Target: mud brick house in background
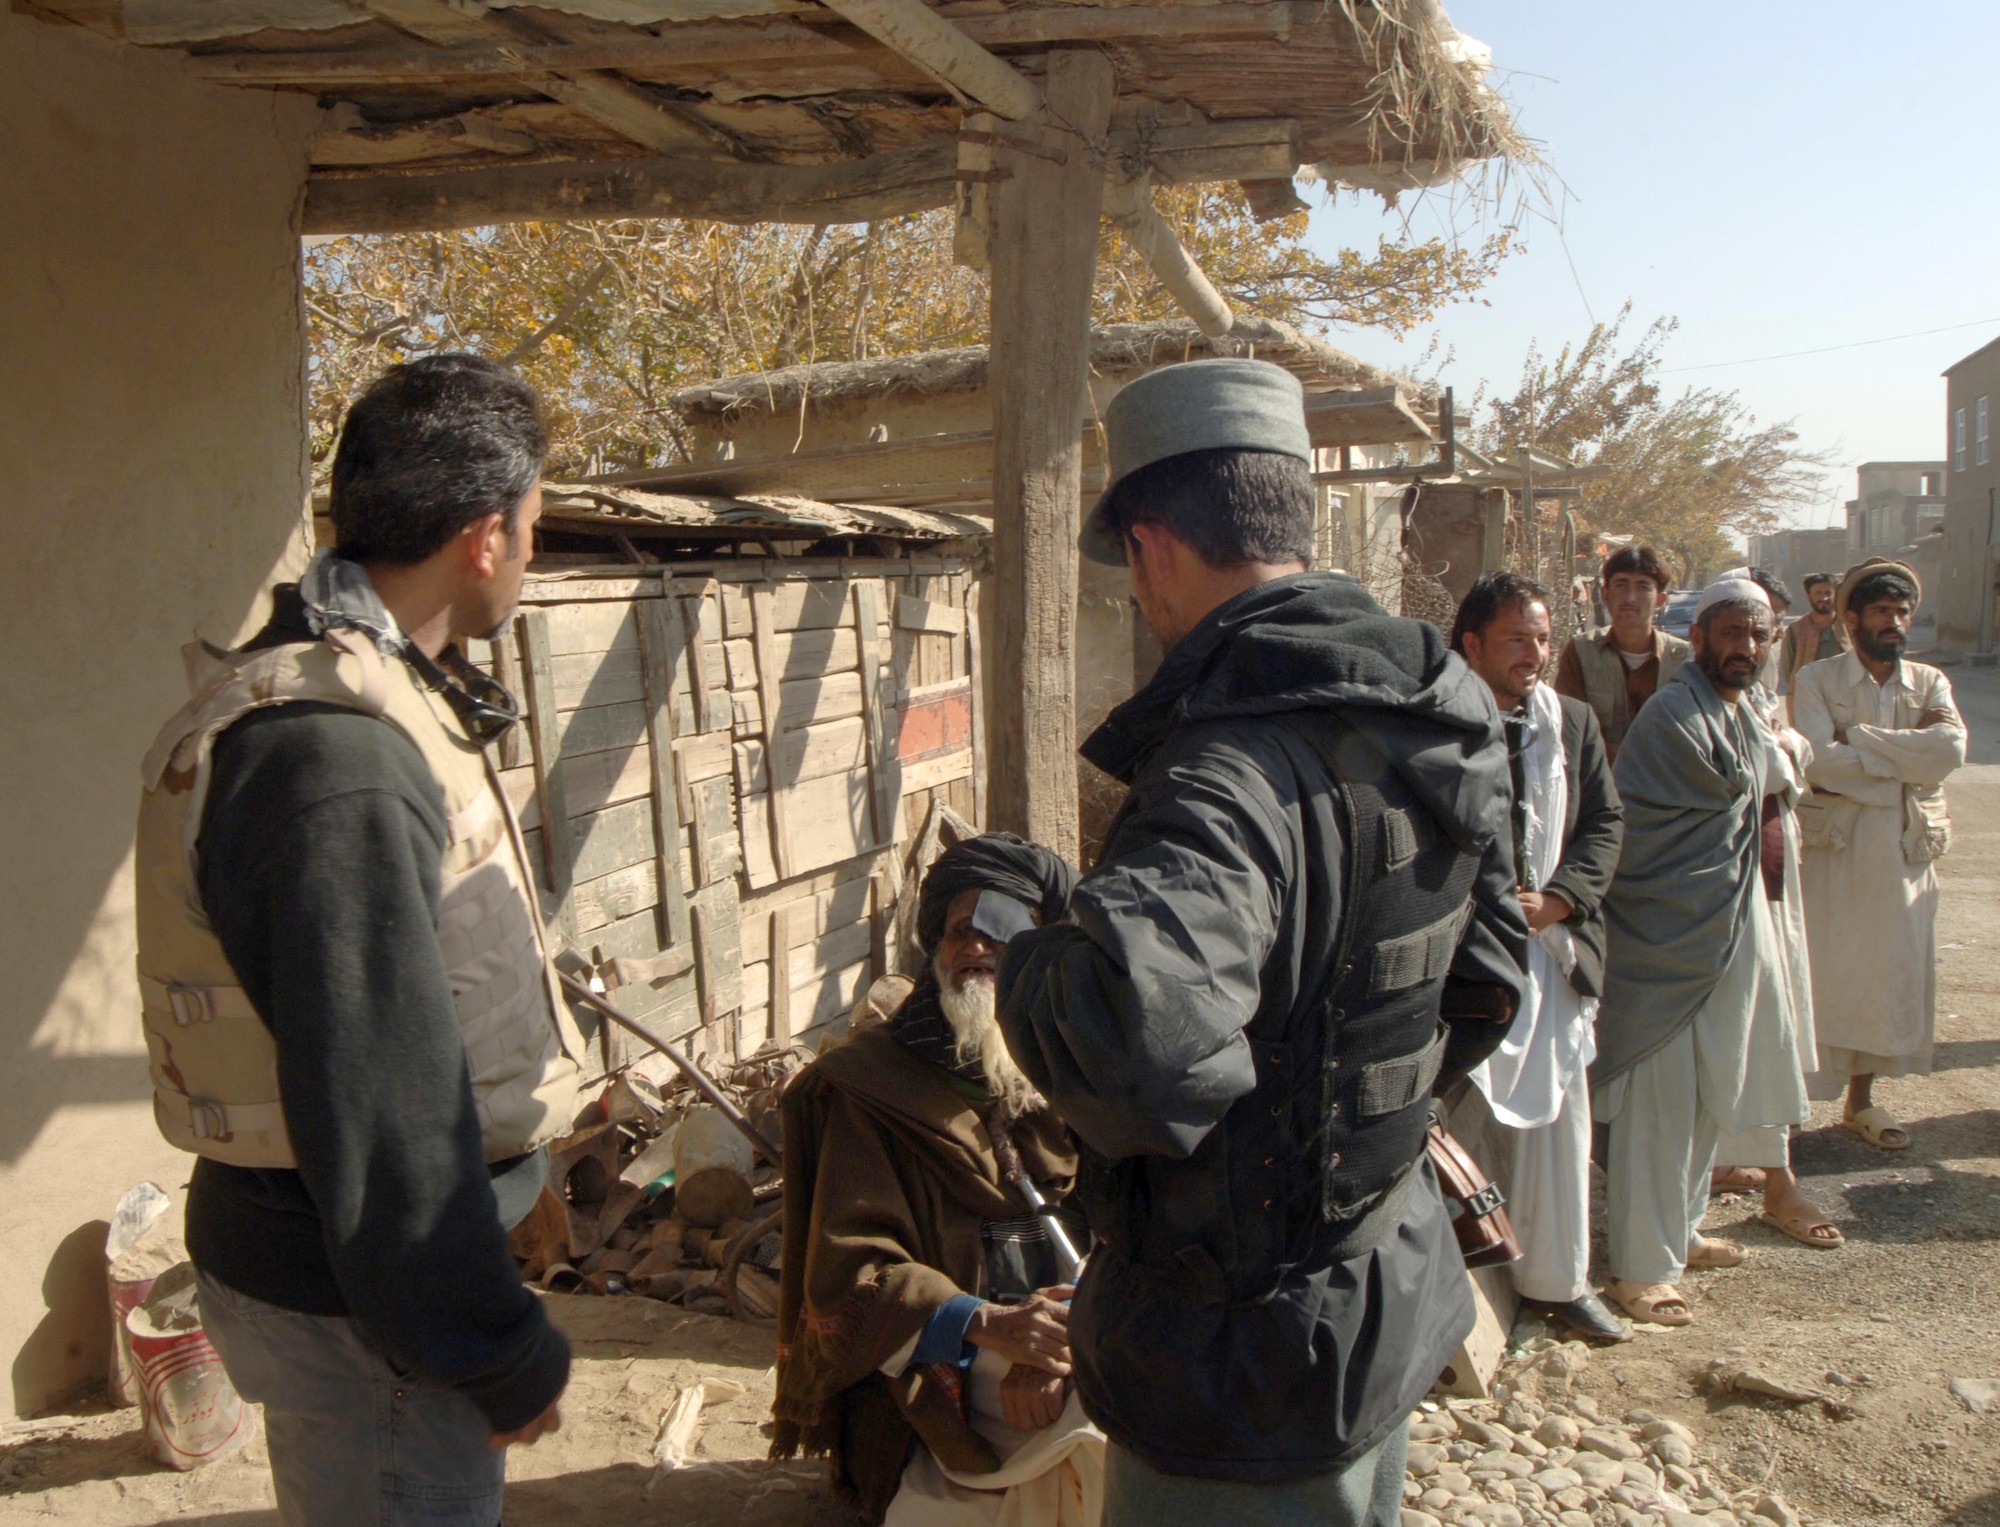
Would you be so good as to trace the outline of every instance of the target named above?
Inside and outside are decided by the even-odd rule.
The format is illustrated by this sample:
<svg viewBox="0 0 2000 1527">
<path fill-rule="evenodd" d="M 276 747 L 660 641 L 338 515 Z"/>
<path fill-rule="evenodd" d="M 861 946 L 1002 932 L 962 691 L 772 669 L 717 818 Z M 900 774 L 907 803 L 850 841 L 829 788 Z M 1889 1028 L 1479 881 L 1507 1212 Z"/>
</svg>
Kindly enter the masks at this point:
<svg viewBox="0 0 2000 1527">
<path fill-rule="evenodd" d="M 181 1184 L 187 1165 L 153 1131 L 133 972 L 130 842 L 138 758 L 185 693 L 177 649 L 195 635 L 230 643 L 260 625 L 270 584 L 296 571 L 311 544 L 299 235 L 443 228 L 525 219 L 660 216 L 821 224 L 955 206 L 964 255 L 990 268 L 995 508 L 991 673 L 1007 680 L 987 741 L 988 819 L 1069 849 L 1077 842 L 1071 646 L 1091 278 L 1099 219 L 1107 208 L 1142 240 L 1156 271 L 1208 333 L 1235 322 L 1151 213 L 1151 184 L 1238 180 L 1266 215 L 1297 207 L 1293 176 L 1392 194 L 1519 153 L 1520 139 L 1485 79 L 1490 61 L 1431 0 L 1016 5 L 987 0 L 552 0 L 536 6 L 437 0 L 13 0 L 0 16 L 1 304 L 9 315 L 8 365 L 0 379 L 0 465 L 9 553 L 0 576 L 11 787 L 0 804 L 8 993 L 0 1015 L 0 1233 L 14 1253 L 0 1273 L 0 1338 L 12 1379 L 0 1408 L 40 1412 L 104 1373 L 103 1216 L 137 1178 Z"/>
</svg>

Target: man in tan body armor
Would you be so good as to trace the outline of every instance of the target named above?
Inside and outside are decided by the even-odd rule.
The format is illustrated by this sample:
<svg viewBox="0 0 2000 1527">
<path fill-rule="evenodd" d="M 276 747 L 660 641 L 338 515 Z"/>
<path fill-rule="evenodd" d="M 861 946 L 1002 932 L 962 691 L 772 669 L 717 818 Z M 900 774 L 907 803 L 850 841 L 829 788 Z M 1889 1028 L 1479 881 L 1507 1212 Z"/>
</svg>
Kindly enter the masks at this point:
<svg viewBox="0 0 2000 1527">
<path fill-rule="evenodd" d="M 470 356 L 437 356 L 388 372 L 349 411 L 331 480 L 337 548 L 275 594 L 272 622 L 242 650 L 188 649 L 191 697 L 147 755 L 137 844 L 139 972 L 158 1123 L 169 1140 L 197 1154 L 187 1217 L 207 1328 L 240 1392 L 263 1405 L 279 1511 L 284 1527 L 416 1522 L 496 1527 L 507 1446 L 556 1429 L 568 1347 L 519 1280 L 505 1242 L 546 1179 L 545 1143 L 570 1128 L 580 1037 L 552 979 L 522 841 L 483 746 L 514 718 L 512 699 L 462 659 L 459 643 L 496 632 L 512 614 L 530 552 L 546 438 L 532 390 L 505 369 Z"/>
</svg>

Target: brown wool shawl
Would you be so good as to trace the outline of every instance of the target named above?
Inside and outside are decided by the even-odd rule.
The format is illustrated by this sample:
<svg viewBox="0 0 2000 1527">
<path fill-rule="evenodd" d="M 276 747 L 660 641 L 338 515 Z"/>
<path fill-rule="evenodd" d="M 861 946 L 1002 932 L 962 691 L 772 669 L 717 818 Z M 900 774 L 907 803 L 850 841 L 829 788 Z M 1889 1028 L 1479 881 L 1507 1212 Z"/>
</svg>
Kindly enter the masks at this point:
<svg viewBox="0 0 2000 1527">
<path fill-rule="evenodd" d="M 783 1099 L 785 1175 L 778 1378 L 773 1456 L 828 1455 L 837 1488 L 878 1520 L 897 1488 L 913 1430 L 950 1467 L 990 1472 L 999 1460 L 967 1423 L 955 1389 L 929 1370 L 913 1368 L 891 1382 L 878 1369 L 918 1333 L 936 1310 L 958 1294 L 983 1292 L 982 1222 L 1020 1216 L 1027 1206 L 1002 1181 L 982 1117 L 994 1100 L 974 1095 L 879 1026 L 829 1051 L 798 1077 Z M 1028 1171 L 1053 1201 L 1069 1192 L 1078 1162 L 1063 1124 L 1044 1108 L 1015 1121 L 1011 1132 Z"/>
</svg>

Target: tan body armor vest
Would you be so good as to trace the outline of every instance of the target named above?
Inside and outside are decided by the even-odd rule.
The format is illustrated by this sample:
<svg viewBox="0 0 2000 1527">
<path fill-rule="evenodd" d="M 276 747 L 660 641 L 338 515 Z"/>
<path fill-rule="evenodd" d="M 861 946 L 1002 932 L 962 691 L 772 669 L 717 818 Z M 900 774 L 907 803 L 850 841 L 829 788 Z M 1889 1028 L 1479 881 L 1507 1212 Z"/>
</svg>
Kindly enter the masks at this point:
<svg viewBox="0 0 2000 1527">
<path fill-rule="evenodd" d="M 240 1167 L 295 1167 L 279 1095 L 276 1042 L 244 992 L 201 906 L 196 854 L 217 736 L 253 709 L 305 701 L 342 705 L 391 723 L 419 749 L 441 791 L 446 819 L 437 938 L 453 992 L 488 1162 L 520 1155 L 569 1130 L 583 1042 L 554 979 L 520 830 L 487 760 L 442 697 L 430 692 L 406 661 L 385 660 L 367 636 L 334 630 L 320 642 L 227 653 L 199 643 L 184 650 L 193 697 L 162 731 L 146 759 L 136 848 L 138 967 L 157 1123 L 171 1144 Z"/>
<path fill-rule="evenodd" d="M 1595 713 L 1606 743 L 1613 747 L 1621 744 L 1633 721 L 1627 687 L 1628 671 L 1608 630 L 1575 638 L 1572 643 L 1584 681 L 1588 701 Z M 1656 629 L 1653 633 L 1654 651 L 1660 663 L 1655 694 L 1691 655 L 1691 645 L 1683 639 Z"/>
</svg>

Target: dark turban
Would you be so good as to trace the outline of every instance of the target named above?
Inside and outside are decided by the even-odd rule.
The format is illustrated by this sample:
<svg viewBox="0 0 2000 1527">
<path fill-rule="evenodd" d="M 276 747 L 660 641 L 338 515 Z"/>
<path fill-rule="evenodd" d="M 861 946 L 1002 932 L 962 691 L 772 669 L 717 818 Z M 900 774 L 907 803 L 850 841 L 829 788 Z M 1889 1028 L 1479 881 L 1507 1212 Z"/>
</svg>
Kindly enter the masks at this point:
<svg viewBox="0 0 2000 1527">
<path fill-rule="evenodd" d="M 934 954 L 942 940 L 951 903 L 964 891 L 990 889 L 1012 897 L 1038 912 L 1044 924 L 1063 917 L 1078 874 L 1054 852 L 1008 833 L 991 833 L 959 843 L 946 851 L 932 864 L 923 881 L 917 913 L 917 936 L 925 955 Z"/>
</svg>

